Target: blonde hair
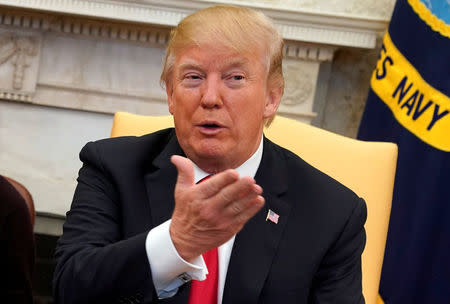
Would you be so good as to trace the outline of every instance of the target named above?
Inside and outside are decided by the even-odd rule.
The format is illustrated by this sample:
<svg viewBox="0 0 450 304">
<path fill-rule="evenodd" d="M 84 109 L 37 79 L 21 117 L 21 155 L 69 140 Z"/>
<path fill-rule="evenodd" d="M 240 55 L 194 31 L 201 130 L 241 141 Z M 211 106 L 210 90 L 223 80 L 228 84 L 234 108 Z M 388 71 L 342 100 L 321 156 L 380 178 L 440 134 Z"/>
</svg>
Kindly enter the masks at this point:
<svg viewBox="0 0 450 304">
<path fill-rule="evenodd" d="M 284 88 L 284 80 L 282 70 L 283 44 L 283 40 L 271 20 L 262 13 L 248 8 L 225 5 L 219 5 L 200 10 L 186 17 L 171 31 L 169 43 L 166 52 L 161 79 L 162 86 L 169 84 L 177 53 L 184 48 L 192 46 L 199 46 L 208 44 L 225 46 L 241 54 L 249 53 L 256 50 L 264 56 L 262 59 L 266 59 L 264 63 L 268 69 L 268 80 L 269 84 L 275 87 Z"/>
</svg>

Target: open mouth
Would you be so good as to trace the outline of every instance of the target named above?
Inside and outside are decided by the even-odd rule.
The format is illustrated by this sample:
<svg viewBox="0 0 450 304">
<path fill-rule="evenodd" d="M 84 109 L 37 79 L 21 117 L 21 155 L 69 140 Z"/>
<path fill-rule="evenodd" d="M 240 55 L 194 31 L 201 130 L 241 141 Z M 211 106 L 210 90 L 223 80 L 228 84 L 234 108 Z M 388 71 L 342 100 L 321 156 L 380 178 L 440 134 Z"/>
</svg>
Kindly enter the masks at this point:
<svg viewBox="0 0 450 304">
<path fill-rule="evenodd" d="M 221 127 L 217 124 L 211 123 L 212 124 L 207 123 L 209 124 L 202 124 L 201 126 L 205 128 L 216 128 Z"/>
<path fill-rule="evenodd" d="M 201 132 L 206 134 L 211 135 L 215 134 L 221 130 L 222 130 L 223 126 L 216 122 L 212 121 L 206 121 L 208 122 L 204 122 L 197 125 L 199 128 Z"/>
</svg>

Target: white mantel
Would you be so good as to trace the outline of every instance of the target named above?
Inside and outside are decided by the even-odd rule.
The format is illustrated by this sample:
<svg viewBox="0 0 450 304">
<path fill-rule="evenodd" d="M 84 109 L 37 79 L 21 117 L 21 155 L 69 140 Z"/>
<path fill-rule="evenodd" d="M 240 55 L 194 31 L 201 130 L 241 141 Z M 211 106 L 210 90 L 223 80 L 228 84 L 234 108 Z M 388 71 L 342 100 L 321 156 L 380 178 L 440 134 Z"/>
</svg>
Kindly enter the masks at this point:
<svg viewBox="0 0 450 304">
<path fill-rule="evenodd" d="M 321 63 L 332 61 L 336 50 L 343 47 L 370 49 L 375 48 L 376 38 L 385 30 L 392 10 L 393 0 L 370 1 L 352 0 L 250 0 L 246 1 L 162 0 L 0 0 L 0 173 L 15 177 L 29 187 L 35 199 L 36 211 L 63 214 L 68 210 L 75 185 L 76 172 L 80 165 L 76 155 L 85 141 L 107 136 L 112 113 L 120 110 L 143 114 L 161 115 L 168 114 L 164 91 L 159 84 L 161 65 L 170 30 L 181 19 L 195 10 L 220 3 L 243 5 L 260 10 L 273 19 L 285 40 L 285 57 L 283 67 L 286 80 L 285 94 L 278 113 L 309 123 L 317 115 L 313 110 L 315 97 L 327 91 L 327 84 L 317 83 Z M 59 142 L 49 154 L 46 150 L 55 141 Z M 37 132 L 29 138 L 25 136 L 29 129 Z"/>
<path fill-rule="evenodd" d="M 376 34 L 384 30 L 390 15 L 390 7 L 394 1 L 380 1 L 375 6 L 368 1 L 359 1 L 350 5 L 336 5 L 336 1 L 216 1 L 194 0 L 187 1 L 177 0 L 124 0 L 120 1 L 70 0 L 1 0 L 0 5 L 7 5 L 11 7 L 31 9 L 56 13 L 62 13 L 86 17 L 102 18 L 112 20 L 173 27 L 184 17 L 196 10 L 217 4 L 223 3 L 248 6 L 260 10 L 273 19 L 283 36 L 287 40 L 343 46 L 367 48 L 375 47 Z M 385 16 L 379 10 L 384 8 Z M 351 3 L 351 1 L 341 1 L 341 3 Z M 356 13 L 351 13 L 351 6 Z M 362 17 L 360 12 L 366 12 Z M 317 6 L 311 6 L 314 2 Z"/>
</svg>

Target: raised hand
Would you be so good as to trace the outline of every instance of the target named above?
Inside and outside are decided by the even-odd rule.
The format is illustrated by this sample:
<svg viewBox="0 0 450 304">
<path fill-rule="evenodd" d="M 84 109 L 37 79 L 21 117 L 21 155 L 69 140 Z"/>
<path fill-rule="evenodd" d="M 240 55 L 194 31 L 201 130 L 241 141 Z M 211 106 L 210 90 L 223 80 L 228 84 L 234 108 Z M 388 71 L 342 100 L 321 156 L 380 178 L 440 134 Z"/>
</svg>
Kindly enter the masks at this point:
<svg viewBox="0 0 450 304">
<path fill-rule="evenodd" d="M 259 211 L 264 204 L 264 199 L 261 195 L 262 189 L 253 178 L 247 177 L 240 178 L 237 172 L 231 169 L 219 173 L 199 184 L 194 184 L 194 171 L 192 162 L 188 159 L 180 156 L 172 156 L 171 160 L 178 170 L 178 177 L 175 189 L 175 206 L 170 227 L 170 234 L 175 247 L 182 258 L 189 261 L 210 249 L 220 246 L 241 230 L 245 223 Z"/>
</svg>

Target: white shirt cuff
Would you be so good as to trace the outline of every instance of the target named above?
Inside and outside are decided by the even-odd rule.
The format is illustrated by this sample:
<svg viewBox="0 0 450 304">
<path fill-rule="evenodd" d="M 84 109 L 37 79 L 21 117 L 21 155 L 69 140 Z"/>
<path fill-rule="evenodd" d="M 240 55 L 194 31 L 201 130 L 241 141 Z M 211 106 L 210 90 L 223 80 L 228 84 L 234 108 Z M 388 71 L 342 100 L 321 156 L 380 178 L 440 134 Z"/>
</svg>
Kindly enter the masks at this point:
<svg viewBox="0 0 450 304">
<path fill-rule="evenodd" d="M 197 257 L 190 263 L 180 257 L 171 239 L 169 229 L 171 220 L 167 220 L 166 222 L 154 228 L 148 233 L 145 244 L 147 255 L 151 269 L 152 277 L 157 294 L 160 299 L 171 297 L 175 295 L 179 287 L 186 282 L 178 277 L 184 273 L 188 275 L 193 279 L 199 281 L 206 280 L 207 268 L 202 256 Z"/>
</svg>

